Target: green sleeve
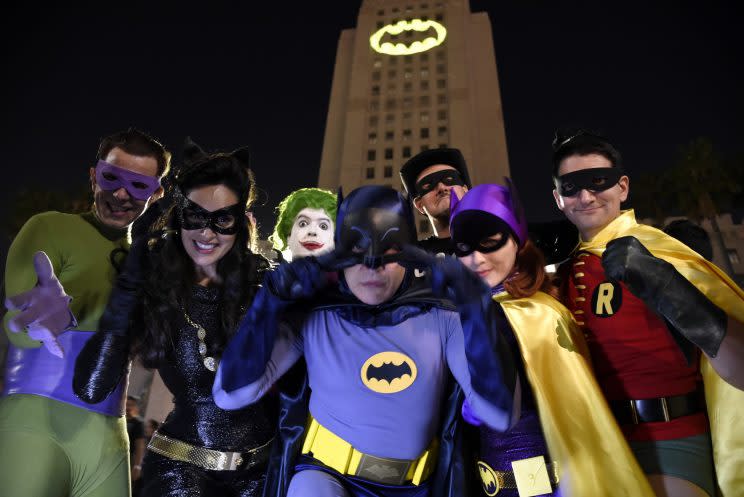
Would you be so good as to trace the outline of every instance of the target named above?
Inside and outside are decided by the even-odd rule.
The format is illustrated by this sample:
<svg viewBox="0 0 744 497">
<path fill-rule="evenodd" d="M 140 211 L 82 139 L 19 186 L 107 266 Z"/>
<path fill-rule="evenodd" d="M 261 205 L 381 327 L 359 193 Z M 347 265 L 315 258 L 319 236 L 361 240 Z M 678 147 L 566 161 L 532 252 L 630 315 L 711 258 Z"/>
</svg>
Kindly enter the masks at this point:
<svg viewBox="0 0 744 497">
<path fill-rule="evenodd" d="M 5 296 L 13 296 L 29 290 L 37 284 L 37 277 L 33 265 L 33 255 L 38 251 L 44 251 L 48 256 L 54 268 L 55 274 L 59 274 L 62 267 L 61 253 L 55 246 L 54 242 L 53 231 L 48 225 L 49 213 L 45 213 L 34 216 L 27 221 L 13 241 L 9 249 L 5 272 Z M 10 342 L 18 347 L 28 348 L 41 346 L 41 342 L 30 339 L 25 331 L 14 333 L 7 328 L 7 321 L 18 312 L 10 310 L 3 319 L 3 325 Z"/>
</svg>

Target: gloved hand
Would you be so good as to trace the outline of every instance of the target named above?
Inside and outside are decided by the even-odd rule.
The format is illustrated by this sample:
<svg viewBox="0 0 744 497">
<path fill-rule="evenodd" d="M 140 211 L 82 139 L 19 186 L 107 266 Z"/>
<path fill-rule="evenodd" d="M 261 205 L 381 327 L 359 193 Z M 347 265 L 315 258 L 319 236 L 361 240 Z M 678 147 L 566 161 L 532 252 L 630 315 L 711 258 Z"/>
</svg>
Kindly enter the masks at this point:
<svg viewBox="0 0 744 497">
<path fill-rule="evenodd" d="M 127 370 L 129 361 L 130 347 L 129 327 L 131 315 L 140 301 L 141 288 L 144 281 L 148 236 L 140 236 L 132 245 L 121 272 L 116 279 L 107 305 L 99 321 L 99 331 L 90 338 L 81 351 L 76 361 L 73 388 L 75 392 L 83 401 L 94 404 L 103 401 L 116 387 Z"/>
<path fill-rule="evenodd" d="M 41 341 L 50 353 L 61 358 L 64 353 L 56 338 L 60 334 L 66 330 L 77 326 L 77 322 L 69 306 L 72 298 L 65 293 L 64 289 L 54 273 L 53 265 L 44 251 L 34 253 L 33 262 L 38 281 L 35 287 L 26 292 L 6 298 L 5 305 L 8 310 L 21 310 L 8 321 L 8 328 L 13 332 L 18 332 L 27 328 L 29 338 Z"/>
<path fill-rule="evenodd" d="M 329 272 L 343 269 L 357 263 L 355 258 L 342 256 L 332 251 L 316 258 L 311 256 L 297 259 L 280 265 L 265 274 L 263 285 L 256 294 L 246 315 L 241 322 L 237 333 L 232 337 L 223 353 L 220 365 L 223 390 L 230 392 L 254 382 L 263 374 L 272 352 L 278 328 L 283 313 L 291 304 L 311 298 L 329 284 Z"/>
<path fill-rule="evenodd" d="M 513 396 L 516 380 L 516 371 L 512 355 L 501 333 L 501 329 L 509 326 L 497 305 L 492 299 L 490 289 L 478 275 L 469 270 L 457 259 L 451 256 L 439 257 L 413 246 L 405 246 L 401 253 L 401 264 L 410 268 L 425 268 L 430 274 L 433 294 L 448 298 L 455 304 L 462 326 L 466 357 L 471 378 L 471 384 L 476 393 L 506 413 L 512 413 Z"/>
<path fill-rule="evenodd" d="M 727 315 L 675 269 L 673 265 L 652 255 L 635 237 L 628 236 L 616 239 L 608 243 L 602 258 L 602 264 L 606 274 L 610 278 L 624 283 L 630 292 L 639 298 L 655 312 L 667 320 L 674 334 L 678 333 L 701 349 L 710 357 L 715 357 L 727 331 Z M 680 343 L 679 336 L 674 337 Z M 681 344 L 684 353 L 686 348 Z"/>
</svg>

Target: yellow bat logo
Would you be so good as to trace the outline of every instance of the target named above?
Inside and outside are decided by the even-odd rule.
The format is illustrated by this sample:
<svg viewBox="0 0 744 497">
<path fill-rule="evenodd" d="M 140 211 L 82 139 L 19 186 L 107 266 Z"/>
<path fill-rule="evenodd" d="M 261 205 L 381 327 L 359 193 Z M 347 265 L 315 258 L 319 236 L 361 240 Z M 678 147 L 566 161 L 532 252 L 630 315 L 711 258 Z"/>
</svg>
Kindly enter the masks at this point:
<svg viewBox="0 0 744 497">
<path fill-rule="evenodd" d="M 391 351 L 387 351 L 378 353 L 367 359 L 361 369 L 361 378 L 364 385 L 374 392 L 387 394 L 399 392 L 409 387 L 415 381 L 417 374 L 417 370 L 416 365 L 411 358 L 399 352 Z"/>
<path fill-rule="evenodd" d="M 446 38 L 447 32 L 446 28 L 438 22 L 431 20 L 412 19 L 410 22 L 403 20 L 396 23 L 384 26 L 370 36 L 370 46 L 376 51 L 383 54 L 392 55 L 407 55 L 424 52 L 442 44 Z M 428 36 L 422 40 L 413 41 L 409 46 L 404 43 L 394 43 L 390 41 L 382 42 L 383 36 L 387 34 L 396 36 L 406 31 L 412 31 L 424 33 L 433 29 L 435 36 Z"/>
<path fill-rule="evenodd" d="M 500 481 L 493 469 L 486 463 L 482 461 L 478 461 L 477 464 L 482 483 L 483 489 L 487 496 L 492 497 L 496 495 L 501 488 Z"/>
</svg>

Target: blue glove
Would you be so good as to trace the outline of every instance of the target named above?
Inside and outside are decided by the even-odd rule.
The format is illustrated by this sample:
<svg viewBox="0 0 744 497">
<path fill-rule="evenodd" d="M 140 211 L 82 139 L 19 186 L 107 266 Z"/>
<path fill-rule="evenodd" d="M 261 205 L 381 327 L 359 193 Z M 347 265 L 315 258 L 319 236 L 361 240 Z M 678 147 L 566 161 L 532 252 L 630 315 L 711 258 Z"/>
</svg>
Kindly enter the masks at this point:
<svg viewBox="0 0 744 497">
<path fill-rule="evenodd" d="M 272 352 L 279 325 L 285 310 L 292 304 L 310 299 L 327 286 L 329 281 L 328 272 L 346 267 L 354 263 L 353 259 L 341 257 L 336 252 L 330 252 L 317 258 L 312 256 L 296 259 L 289 263 L 285 263 L 265 273 L 263 284 L 256 294 L 246 315 L 241 322 L 237 333 L 232 337 L 223 353 L 220 363 L 222 378 L 222 387 L 227 393 L 257 381 L 264 372 Z"/>
<path fill-rule="evenodd" d="M 455 305 L 460 317 L 464 338 L 465 352 L 471 377 L 471 384 L 476 393 L 493 405 L 507 412 L 512 412 L 513 397 L 516 380 L 516 370 L 513 357 L 499 330 L 509 326 L 498 305 L 492 300 L 490 289 L 479 276 L 466 268 L 460 261 L 453 257 L 438 257 L 413 246 L 405 246 L 401 254 L 401 264 L 408 267 L 425 268 L 430 272 L 433 294 L 450 299 Z"/>
</svg>

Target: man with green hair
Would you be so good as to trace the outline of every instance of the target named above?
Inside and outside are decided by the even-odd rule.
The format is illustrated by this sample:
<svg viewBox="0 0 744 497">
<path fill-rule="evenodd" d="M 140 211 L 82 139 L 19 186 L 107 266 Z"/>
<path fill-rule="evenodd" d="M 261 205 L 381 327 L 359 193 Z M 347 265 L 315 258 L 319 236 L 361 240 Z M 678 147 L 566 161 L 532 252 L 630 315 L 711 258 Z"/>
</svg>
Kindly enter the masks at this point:
<svg viewBox="0 0 744 497">
<path fill-rule="evenodd" d="M 303 188 L 294 191 L 282 200 L 277 207 L 278 215 L 273 234 L 269 238 L 276 250 L 280 251 L 286 260 L 308 256 L 316 256 L 334 249 L 334 221 L 337 210 L 337 196 L 328 190 L 317 188 Z"/>
</svg>

